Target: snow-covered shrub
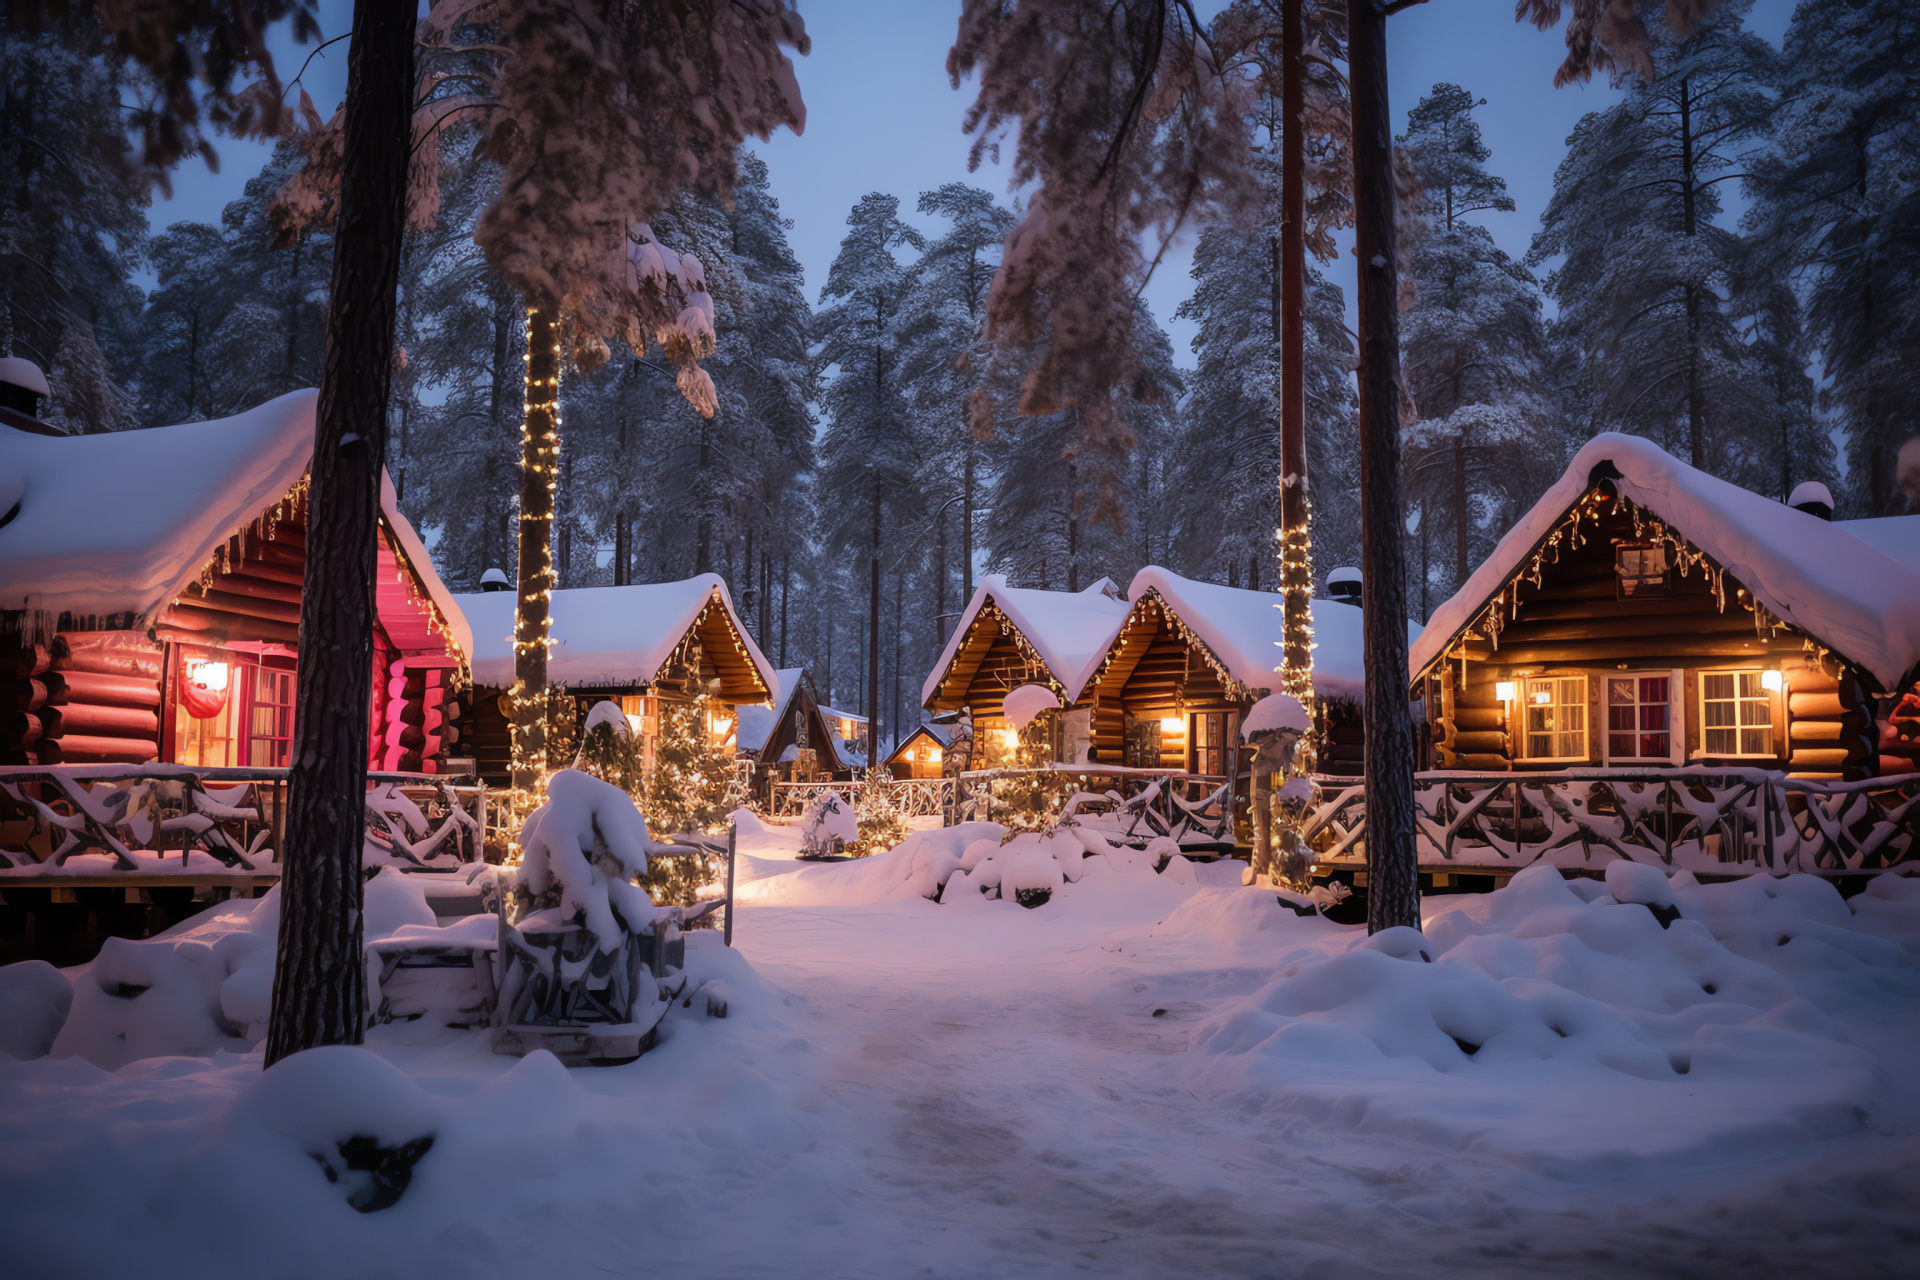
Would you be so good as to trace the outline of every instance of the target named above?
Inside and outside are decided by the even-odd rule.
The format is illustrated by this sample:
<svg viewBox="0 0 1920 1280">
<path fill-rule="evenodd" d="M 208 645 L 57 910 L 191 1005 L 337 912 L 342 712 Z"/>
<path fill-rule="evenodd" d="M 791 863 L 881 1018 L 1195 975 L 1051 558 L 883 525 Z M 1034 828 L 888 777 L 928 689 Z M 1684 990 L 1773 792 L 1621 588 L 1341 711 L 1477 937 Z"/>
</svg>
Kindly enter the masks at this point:
<svg viewBox="0 0 1920 1280">
<path fill-rule="evenodd" d="M 804 808 L 800 824 L 802 844 L 800 856 L 814 858 L 840 855 L 859 839 L 859 824 L 854 805 L 834 791 L 828 790 L 813 797 Z"/>
<path fill-rule="evenodd" d="M 1079 840 L 1066 833 L 1015 832 L 1003 842 L 986 839 L 969 842 L 946 883 L 939 901 L 944 903 L 981 898 L 1015 901 L 1032 908 L 1045 903 L 1066 883 L 1080 880 L 1084 872 L 1085 848 Z"/>
<path fill-rule="evenodd" d="M 519 880 L 533 900 L 544 904 L 551 897 L 562 921 L 583 924 L 595 937 L 600 951 L 615 950 L 623 933 L 636 933 L 653 924 L 654 904 L 632 879 L 648 872 L 648 852 L 656 847 L 650 840 L 646 821 L 625 791 L 581 771 L 568 769 L 554 773 L 548 781 L 547 801 L 528 817 L 520 837 L 523 856 Z"/>
</svg>

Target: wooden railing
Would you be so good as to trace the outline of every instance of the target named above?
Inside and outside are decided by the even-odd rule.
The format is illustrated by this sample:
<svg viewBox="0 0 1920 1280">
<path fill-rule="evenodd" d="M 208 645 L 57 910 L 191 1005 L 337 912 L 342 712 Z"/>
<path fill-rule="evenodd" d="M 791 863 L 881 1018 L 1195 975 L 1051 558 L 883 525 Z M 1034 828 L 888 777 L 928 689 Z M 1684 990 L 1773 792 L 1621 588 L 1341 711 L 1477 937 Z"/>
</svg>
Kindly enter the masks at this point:
<svg viewBox="0 0 1920 1280">
<path fill-rule="evenodd" d="M 110 860 L 98 869 L 112 875 L 184 875 L 193 870 L 269 878 L 277 876 L 286 806 L 287 769 L 203 768 L 161 764 L 0 766 L 0 864 L 20 875 L 62 868 L 78 854 L 106 854 Z M 450 870 L 481 858 L 488 817 L 487 788 L 438 775 L 374 772 L 367 776 L 365 863 L 425 871 Z"/>
<path fill-rule="evenodd" d="M 1007 768 L 969 771 L 962 774 L 948 821 L 992 820 L 1021 825 L 1050 820 L 1082 799 L 1112 799 L 1116 805 L 1150 810 L 1160 818 L 1157 825 L 1164 831 L 1192 827 L 1198 808 L 1209 805 L 1221 811 L 1208 820 L 1217 835 L 1230 841 L 1231 780 L 1224 776 L 1195 774 L 1179 769 L 1130 768 L 1121 766 L 1055 764 L 1040 768 Z"/>
<path fill-rule="evenodd" d="M 1842 783 L 1801 780 L 1761 769 L 1688 769 L 1667 771 L 1586 769 L 1551 773 L 1476 773 L 1436 771 L 1416 775 L 1417 853 L 1423 870 L 1506 873 L 1540 861 L 1567 868 L 1597 868 L 1616 858 L 1717 875 L 1753 872 L 1842 874 L 1875 871 L 1920 862 L 1920 773 Z M 1322 795 L 1304 830 L 1321 871 L 1365 868 L 1365 783 L 1359 779 L 1321 778 Z"/>
<path fill-rule="evenodd" d="M 906 817 L 943 816 L 949 810 L 956 788 L 953 778 L 926 779 L 872 779 L 844 782 L 773 783 L 770 816 L 777 818 L 798 817 L 815 797 L 829 791 L 835 792 L 859 808 L 862 795 L 874 788 L 881 788 Z"/>
</svg>

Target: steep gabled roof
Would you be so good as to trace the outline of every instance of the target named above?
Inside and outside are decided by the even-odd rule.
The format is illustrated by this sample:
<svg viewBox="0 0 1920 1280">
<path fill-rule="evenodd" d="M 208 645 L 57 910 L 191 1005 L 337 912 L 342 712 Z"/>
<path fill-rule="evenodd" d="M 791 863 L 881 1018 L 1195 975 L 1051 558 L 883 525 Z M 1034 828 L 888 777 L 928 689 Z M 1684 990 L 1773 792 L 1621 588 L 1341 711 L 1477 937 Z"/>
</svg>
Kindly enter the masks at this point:
<svg viewBox="0 0 1920 1280">
<path fill-rule="evenodd" d="M 991 605 L 1007 618 L 1067 692 L 1066 702 L 1074 700 L 1118 633 L 1128 611 L 1127 603 L 1105 594 L 1114 584 L 1104 578 L 1079 593 L 1007 586 L 1005 576 L 994 574 L 983 577 L 922 688 L 922 704 L 931 700 L 961 650 L 982 610 Z"/>
<path fill-rule="evenodd" d="M 1154 565 L 1141 569 L 1130 583 L 1128 594 L 1136 606 L 1151 592 L 1164 601 L 1233 679 L 1250 690 L 1277 690 L 1282 624 L 1279 593 L 1236 588 L 1186 578 Z M 1313 599 L 1310 608 L 1314 632 L 1314 691 L 1324 697 L 1362 697 L 1365 689 L 1362 614 L 1358 607 L 1339 601 Z M 1408 622 L 1409 641 L 1419 634 L 1419 624 Z"/>
<path fill-rule="evenodd" d="M 33 631 L 35 618 L 131 616 L 147 626 L 199 576 L 220 547 L 288 495 L 306 474 L 314 447 L 316 391 L 291 392 L 230 418 L 93 435 L 46 436 L 0 427 L 0 517 L 18 503 L 18 514 L 0 528 L 0 610 L 24 612 Z M 396 546 L 464 653 L 472 653 L 471 632 L 413 529 L 398 509 L 391 483 L 382 473 L 381 510 L 394 545 L 380 548 L 389 570 Z M 405 630 L 405 612 L 382 598 L 382 618 Z M 421 648 L 443 647 L 420 622 Z"/>
<path fill-rule="evenodd" d="M 1411 678 L 1423 674 L 1528 566 L 1536 553 L 1602 477 L 1608 479 L 1620 497 L 1657 517 L 1751 593 L 1772 614 L 1872 674 L 1886 688 L 1896 687 L 1920 662 L 1920 572 L 1890 556 L 1847 527 L 1789 507 L 1692 468 L 1641 437 L 1605 432 L 1581 447 L 1563 475 L 1508 534 L 1454 596 L 1436 610 L 1410 653 Z"/>
<path fill-rule="evenodd" d="M 653 684 L 664 664 L 711 601 L 721 605 L 730 632 L 741 644 L 760 690 L 771 691 L 779 684 L 774 669 L 739 622 L 723 578 L 705 574 L 677 582 L 555 590 L 550 601 L 550 633 L 552 645 L 546 671 L 551 681 L 582 687 Z M 474 637 L 473 678 L 478 685 L 510 688 L 514 679 L 513 631 L 516 595 L 512 590 L 461 595 L 456 599 L 472 625 Z"/>
</svg>

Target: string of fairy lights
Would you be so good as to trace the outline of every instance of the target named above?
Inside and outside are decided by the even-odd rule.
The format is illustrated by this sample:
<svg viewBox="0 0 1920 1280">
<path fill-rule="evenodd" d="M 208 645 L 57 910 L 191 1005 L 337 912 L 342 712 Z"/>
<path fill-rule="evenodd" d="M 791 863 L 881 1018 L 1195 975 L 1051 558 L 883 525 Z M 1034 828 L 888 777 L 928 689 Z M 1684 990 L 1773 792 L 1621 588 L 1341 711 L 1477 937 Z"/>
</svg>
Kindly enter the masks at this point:
<svg viewBox="0 0 1920 1280">
<path fill-rule="evenodd" d="M 1282 637 L 1283 660 L 1280 669 L 1280 692 L 1296 697 L 1306 712 L 1309 724 L 1315 723 L 1315 695 L 1311 654 L 1315 646 L 1310 602 L 1313 576 L 1309 509 L 1305 495 L 1300 496 L 1305 516 L 1296 528 L 1278 530 L 1282 599 L 1274 606 L 1283 612 Z M 1310 776 L 1316 765 L 1316 734 L 1305 734 L 1295 751 L 1294 776 Z M 1287 608 L 1297 596 L 1297 607 Z"/>
<path fill-rule="evenodd" d="M 1501 631 L 1519 616 L 1521 587 L 1526 583 L 1539 591 L 1545 567 L 1558 563 L 1563 552 L 1575 551 L 1602 534 L 1598 525 L 1606 509 L 1615 506 L 1632 521 L 1634 540 L 1659 546 L 1682 579 L 1698 568 L 1704 576 L 1719 612 L 1725 613 L 1729 600 L 1725 569 L 1649 509 L 1598 485 L 1581 497 L 1537 544 L 1506 581 L 1449 642 L 1436 662 L 1457 659 L 1465 663 L 1467 642 L 1484 638 L 1497 654 Z M 1756 637 L 1765 640 L 1793 627 L 1744 587 L 1736 583 L 1730 599 L 1754 615 Z M 1832 654 L 1828 648 L 1807 637 L 1806 646 L 1824 664 Z"/>
</svg>

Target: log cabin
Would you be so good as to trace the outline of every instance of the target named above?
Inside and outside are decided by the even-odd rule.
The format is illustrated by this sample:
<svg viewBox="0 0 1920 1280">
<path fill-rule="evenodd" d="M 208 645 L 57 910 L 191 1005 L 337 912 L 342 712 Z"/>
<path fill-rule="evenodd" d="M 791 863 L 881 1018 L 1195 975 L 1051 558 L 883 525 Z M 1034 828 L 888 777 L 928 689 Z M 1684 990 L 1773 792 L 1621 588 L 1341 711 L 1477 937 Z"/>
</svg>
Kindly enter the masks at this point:
<svg viewBox="0 0 1920 1280">
<path fill-rule="evenodd" d="M 951 725 L 921 724 L 912 730 L 883 762 L 883 767 L 891 778 L 897 780 L 920 779 L 937 779 L 943 776 L 945 753 L 955 731 Z"/>
<path fill-rule="evenodd" d="M 721 577 L 707 573 L 676 582 L 554 590 L 551 595 L 548 682 L 568 698 L 580 723 L 593 703 L 613 698 L 639 731 L 643 765 L 650 767 L 661 705 L 690 702 L 703 685 L 715 705 L 709 729 L 717 746 L 737 744 L 735 707 L 770 703 L 779 680 L 743 626 Z M 462 732 L 470 732 L 480 776 L 491 785 L 511 783 L 510 719 L 502 698 L 515 681 L 513 640 L 516 592 L 505 589 L 455 597 L 470 623 L 474 639 L 472 710 Z M 564 741 L 555 744 L 564 755 L 572 750 Z"/>
<path fill-rule="evenodd" d="M 316 392 L 285 395 L 232 418 L 98 435 L 66 436 L 0 423 L 0 764 L 159 763 L 273 769 L 287 765 L 292 733 Z M 461 752 L 453 722 L 468 681 L 469 630 L 382 474 L 375 621 L 370 668 L 370 768 L 433 773 Z"/>
<path fill-rule="evenodd" d="M 865 758 L 857 752 L 858 737 L 847 732 L 846 721 L 823 704 L 808 673 L 803 667 L 777 670 L 772 700 L 765 706 L 738 706 L 737 752 L 755 761 L 755 793 L 764 797 L 773 781 L 849 781 Z"/>
<path fill-rule="evenodd" d="M 1427 695 L 1435 766 L 1453 771 L 1559 770 L 1590 766 L 1641 769 L 1689 765 L 1761 767 L 1813 779 L 1855 779 L 1913 771 L 1920 746 L 1920 702 L 1914 698 L 1920 646 L 1920 529 L 1897 521 L 1831 522 L 1699 472 L 1638 437 L 1607 433 L 1583 445 L 1564 474 L 1430 621 L 1409 655 L 1414 692 Z"/>
<path fill-rule="evenodd" d="M 950 714 L 969 708 L 975 729 L 973 768 L 991 768 L 1011 761 L 1011 733 L 1002 705 L 1007 693 L 1027 683 L 1050 688 L 1066 712 L 1083 710 L 1082 689 L 1089 674 L 1108 649 L 1129 611 L 1111 580 L 1104 578 L 1078 593 L 1009 587 L 1003 575 L 987 575 L 981 580 L 922 689 L 922 705 L 931 712 Z"/>
<path fill-rule="evenodd" d="M 1240 719 L 1255 701 L 1277 690 L 1281 629 L 1280 594 L 1188 579 L 1155 565 L 1137 572 L 1127 591 L 1132 604 L 1114 639 L 1086 680 L 1082 698 L 1092 711 L 1092 761 L 1177 769 L 1201 776 L 1222 777 L 1237 771 Z M 1364 754 L 1361 709 L 1365 689 L 1360 608 L 1337 600 L 1315 599 L 1310 602 L 1315 641 L 1313 673 L 1319 748 L 1317 767 L 1322 774 L 1359 776 Z M 1418 625 L 1409 623 L 1409 637 L 1418 634 Z"/>
</svg>

